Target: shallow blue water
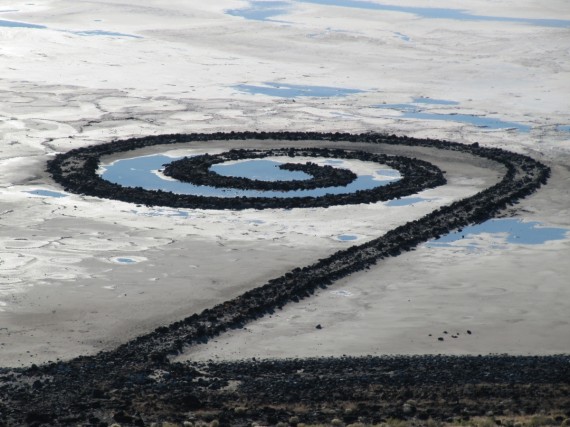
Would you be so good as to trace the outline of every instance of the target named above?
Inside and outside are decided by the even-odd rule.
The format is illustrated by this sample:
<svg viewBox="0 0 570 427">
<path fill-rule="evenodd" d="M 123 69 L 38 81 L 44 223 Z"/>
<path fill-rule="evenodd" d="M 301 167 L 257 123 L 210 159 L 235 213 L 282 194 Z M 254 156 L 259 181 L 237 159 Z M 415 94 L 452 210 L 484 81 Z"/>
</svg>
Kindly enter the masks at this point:
<svg viewBox="0 0 570 427">
<path fill-rule="evenodd" d="M 556 127 L 558 131 L 566 132 L 570 132 L 570 125 L 560 125 Z"/>
<path fill-rule="evenodd" d="M 71 33 L 82 36 L 109 36 L 118 37 L 139 38 L 143 38 L 140 36 L 117 32 L 108 31 L 100 30 L 88 30 L 84 31 L 68 31 Z"/>
<path fill-rule="evenodd" d="M 492 118 L 481 116 L 462 114 L 443 114 L 420 112 L 405 112 L 403 115 L 404 118 L 409 118 L 425 120 L 451 121 L 471 124 L 478 127 L 492 129 L 507 129 L 514 128 L 521 132 L 528 132 L 531 130 L 531 126 L 526 125 L 514 122 L 503 121 L 499 119 Z"/>
<path fill-rule="evenodd" d="M 352 241 L 357 240 L 358 237 L 354 235 L 348 235 L 345 234 L 337 236 L 337 239 L 341 241 Z"/>
<path fill-rule="evenodd" d="M 116 258 L 115 261 L 122 264 L 132 264 L 136 263 L 136 261 L 132 259 L 128 258 Z"/>
<path fill-rule="evenodd" d="M 363 92 L 362 90 L 333 87 L 304 85 L 287 84 L 268 82 L 266 82 L 261 85 L 252 85 L 242 84 L 233 86 L 235 89 L 252 94 L 260 94 L 277 97 L 291 98 L 300 97 L 333 97 L 346 96 L 352 94 Z"/>
<path fill-rule="evenodd" d="M 309 196 L 316 197 L 328 194 L 343 194 L 378 187 L 395 181 L 394 179 L 388 180 L 374 180 L 374 176 L 364 175 L 359 176 L 356 180 L 344 187 L 330 187 L 311 190 L 303 190 L 283 192 L 275 191 L 262 191 L 226 189 L 204 186 L 198 186 L 173 180 L 163 179 L 153 172 L 162 169 L 164 164 L 169 163 L 176 159 L 162 155 L 153 155 L 120 160 L 104 166 L 105 170 L 102 174 L 102 178 L 114 183 L 129 187 L 140 187 L 150 190 L 162 190 L 182 194 L 189 194 L 222 197 L 234 197 L 238 196 L 257 197 L 281 197 L 285 198 Z M 242 166 L 218 164 L 215 172 L 219 173 L 220 168 L 226 168 L 228 174 L 234 174 L 233 170 L 240 174 L 244 173 Z M 277 172 L 295 173 L 274 168 Z"/>
<path fill-rule="evenodd" d="M 548 241 L 565 239 L 567 234 L 570 230 L 562 228 L 543 227 L 539 222 L 525 222 L 515 219 L 493 219 L 480 224 L 466 227 L 461 231 L 453 232 L 438 239 L 430 241 L 426 245 L 430 247 L 453 247 L 452 243 L 459 241 L 463 238 L 469 238 L 484 233 L 497 235 L 497 239 L 506 241 L 506 243 L 531 245 L 542 244 Z"/>
<path fill-rule="evenodd" d="M 382 109 L 388 109 L 395 110 L 399 111 L 403 113 L 408 112 L 412 113 L 420 111 L 418 106 L 411 103 L 407 104 L 377 104 L 372 106 L 372 107 Z"/>
<path fill-rule="evenodd" d="M 442 105 L 459 105 L 459 102 L 450 100 L 438 99 L 431 98 L 425 97 L 415 97 L 412 102 L 418 104 Z"/>
<path fill-rule="evenodd" d="M 123 33 L 109 31 L 99 30 L 73 31 L 61 30 L 64 32 L 82 36 L 109 36 L 120 37 L 139 38 L 143 37 L 139 36 Z M 48 29 L 48 27 L 43 25 L 33 24 L 23 22 L 3 20 L 0 20 L 0 27 L 18 28 L 41 29 Z"/>
<path fill-rule="evenodd" d="M 250 1 L 250 7 L 246 8 L 226 10 L 227 14 L 240 17 L 251 20 L 266 21 L 271 21 L 273 17 L 284 14 L 291 8 L 291 3 L 283 1 L 254 1 Z"/>
<path fill-rule="evenodd" d="M 409 197 L 405 198 L 399 199 L 394 199 L 388 202 L 386 202 L 386 206 L 394 207 L 395 206 L 407 206 L 418 203 L 428 200 L 428 199 L 423 198 L 419 197 Z"/>
<path fill-rule="evenodd" d="M 414 98 L 412 102 L 407 104 L 382 104 L 374 105 L 375 108 L 396 110 L 402 113 L 402 118 L 425 120 L 452 121 L 470 124 L 479 127 L 491 129 L 509 129 L 514 128 L 521 132 L 530 132 L 531 126 L 515 122 L 504 121 L 499 119 L 482 116 L 452 113 L 443 114 L 424 111 L 422 104 L 433 105 L 447 105 L 454 106 L 460 104 L 454 101 L 426 98 Z"/>
<path fill-rule="evenodd" d="M 30 194 L 47 197 L 60 198 L 67 197 L 68 195 L 63 193 L 51 191 L 49 190 L 43 190 L 39 189 L 41 190 L 35 190 L 27 192 Z"/>
<path fill-rule="evenodd" d="M 261 159 L 257 160 L 249 160 L 237 163 L 230 166 L 217 164 L 212 166 L 211 170 L 221 175 L 226 176 L 242 177 L 252 179 L 267 181 L 282 181 L 305 180 L 310 179 L 312 175 L 299 171 L 291 171 L 280 169 L 279 165 L 283 163 L 268 160 Z"/>
<path fill-rule="evenodd" d="M 472 14 L 465 10 L 461 9 L 416 7 L 379 4 L 360 0 L 294 0 L 300 3 L 305 3 L 318 4 L 328 6 L 336 6 L 378 11 L 398 12 L 409 13 L 425 18 L 434 19 L 444 19 L 468 21 L 504 22 L 517 23 L 538 26 L 561 28 L 570 28 L 570 20 L 510 17 L 481 15 Z M 226 10 L 226 13 L 233 16 L 237 16 L 252 20 L 265 21 L 271 21 L 274 16 L 286 14 L 291 7 L 293 3 L 282 1 L 262 1 L 252 0 L 248 8 Z"/>
<path fill-rule="evenodd" d="M 331 6 L 337 6 L 370 10 L 409 13 L 417 15 L 423 18 L 440 19 L 446 19 L 466 21 L 508 22 L 526 24 L 538 26 L 565 28 L 570 28 L 570 20 L 548 19 L 540 19 L 509 17 L 503 17 L 472 14 L 463 9 L 435 8 L 387 5 L 358 0 L 295 0 L 301 3 L 307 3 Z"/>
<path fill-rule="evenodd" d="M 41 25 L 33 24 L 15 21 L 1 20 L 0 21 L 0 27 L 19 28 L 24 28 L 41 29 L 45 29 L 48 27 Z"/>
</svg>

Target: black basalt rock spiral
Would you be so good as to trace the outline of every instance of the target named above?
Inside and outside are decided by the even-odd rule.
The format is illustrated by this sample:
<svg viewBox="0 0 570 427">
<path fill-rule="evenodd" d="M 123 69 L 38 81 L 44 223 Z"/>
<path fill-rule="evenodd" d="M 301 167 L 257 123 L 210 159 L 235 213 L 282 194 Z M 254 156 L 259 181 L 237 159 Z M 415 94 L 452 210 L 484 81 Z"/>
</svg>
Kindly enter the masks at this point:
<svg viewBox="0 0 570 427">
<path fill-rule="evenodd" d="M 277 150 L 254 150 L 234 149 L 226 153 L 211 155 L 207 154 L 174 161 L 166 165 L 163 171 L 164 175 L 171 177 L 179 181 L 199 185 L 246 190 L 275 191 L 286 191 L 309 190 L 319 188 L 345 186 L 354 181 L 358 177 L 355 173 L 346 169 L 333 167 L 329 165 L 319 165 L 310 162 L 304 163 L 285 163 L 278 166 L 283 170 L 304 172 L 312 177 L 312 179 L 283 181 L 282 180 L 266 181 L 242 177 L 224 176 L 210 170 L 211 166 L 229 161 L 248 159 L 260 159 L 273 156 L 284 156 L 292 158 L 296 156 L 325 157 L 331 156 L 330 150 L 320 149 L 310 149 L 301 150 L 297 149 Z"/>
<path fill-rule="evenodd" d="M 396 168 L 403 174 L 402 180 L 373 193 L 360 192 L 341 198 L 300 198 L 287 202 L 266 198 L 242 198 L 237 200 L 179 195 L 128 188 L 109 183 L 96 176 L 100 156 L 152 146 L 191 142 L 244 140 L 321 141 L 324 147 L 330 141 L 427 147 L 467 153 L 497 162 L 505 167 L 506 172 L 500 182 L 474 195 L 438 209 L 417 220 L 404 224 L 368 242 L 341 250 L 306 267 L 294 269 L 230 300 L 139 337 L 112 350 L 71 360 L 16 370 L 0 369 L 0 424 L 19 425 L 62 425 L 75 424 L 106 425 L 116 421 L 128 425 L 146 425 L 152 421 L 184 421 L 192 413 L 213 414 L 224 425 L 250 425 L 254 420 L 271 424 L 288 420 L 291 415 L 300 416 L 307 422 L 330 422 L 330 408 L 337 408 L 346 422 L 356 422 L 359 418 L 378 423 L 389 417 L 409 417 L 410 411 L 402 405 L 415 398 L 412 414 L 420 419 L 459 417 L 521 408 L 525 412 L 570 407 L 570 356 L 530 357 L 491 356 L 485 357 L 463 357 L 441 356 L 336 358 L 257 362 L 215 363 L 200 365 L 170 363 L 168 357 L 180 353 L 185 347 L 205 342 L 229 329 L 238 328 L 293 301 L 309 297 L 315 291 L 353 273 L 370 267 L 380 260 L 412 249 L 421 243 L 456 229 L 491 218 L 501 210 L 537 190 L 549 178 L 550 168 L 529 157 L 499 149 L 434 140 L 381 135 L 301 132 L 234 132 L 229 133 L 168 135 L 132 139 L 78 149 L 57 156 L 47 165 L 52 177 L 69 191 L 127 202 L 190 208 L 229 209 L 329 206 L 333 204 L 369 203 L 410 194 L 446 182 L 441 171 L 428 163 L 404 157 L 377 155 L 359 151 L 309 148 L 293 153 L 328 157 L 363 156 Z M 351 403 L 351 413 L 340 409 Z M 188 176 L 187 169 L 181 168 L 182 175 Z"/>
<path fill-rule="evenodd" d="M 379 202 L 414 194 L 424 189 L 445 184 L 445 178 L 439 169 L 427 162 L 400 156 L 390 156 L 359 151 L 321 148 L 254 150 L 233 150 L 217 155 L 204 155 L 172 162 L 165 167 L 164 174 L 199 185 L 257 190 L 272 190 L 276 191 L 299 190 L 347 185 L 354 179 L 354 174 L 350 171 L 313 165 L 286 165 L 288 169 L 304 169 L 314 173 L 313 179 L 274 182 L 222 176 L 208 170 L 213 164 L 234 160 L 262 158 L 271 156 L 306 157 L 317 157 L 360 160 L 373 162 L 396 169 L 403 175 L 402 179 L 384 186 L 342 194 L 327 194 L 318 197 L 302 196 L 284 198 L 278 197 L 222 197 L 181 194 L 158 190 L 147 190 L 140 187 L 125 187 L 105 180 L 97 174 L 100 157 L 150 146 L 209 140 L 193 135 L 175 135 L 124 141 L 83 148 L 59 155 L 49 163 L 48 168 L 54 179 L 71 192 L 133 203 L 148 205 L 169 206 L 174 208 L 229 209 L 233 210 L 252 209 L 328 207 L 327 206 Z M 211 138 L 218 138 L 218 134 L 211 134 Z"/>
</svg>

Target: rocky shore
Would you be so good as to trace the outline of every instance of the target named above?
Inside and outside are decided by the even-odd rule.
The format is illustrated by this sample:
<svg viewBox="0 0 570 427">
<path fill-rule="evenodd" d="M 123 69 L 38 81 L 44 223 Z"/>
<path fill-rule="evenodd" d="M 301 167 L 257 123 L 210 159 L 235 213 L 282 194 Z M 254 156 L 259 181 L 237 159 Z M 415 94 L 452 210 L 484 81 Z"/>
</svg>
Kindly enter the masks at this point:
<svg viewBox="0 0 570 427">
<path fill-rule="evenodd" d="M 287 304 L 308 297 L 318 289 L 354 272 L 368 268 L 379 260 L 411 250 L 420 243 L 472 224 L 484 221 L 538 189 L 549 178 L 550 168 L 528 157 L 498 149 L 426 139 L 416 139 L 376 134 L 266 133 L 233 133 L 174 135 L 126 140 L 71 151 L 57 157 L 47 165 L 55 180 L 72 192 L 153 205 L 230 209 L 281 207 L 281 202 L 246 200 L 241 204 L 226 200 L 186 198 L 168 193 L 123 188 L 102 180 L 96 174 L 99 156 L 156 145 L 208 140 L 244 140 L 323 141 L 341 141 L 376 144 L 393 144 L 465 152 L 502 164 L 507 169 L 503 179 L 492 187 L 394 229 L 374 240 L 339 251 L 304 268 L 297 268 L 233 299 L 132 340 L 112 351 L 26 369 L 0 369 L 0 422 L 9 425 L 107 425 L 116 422 L 126 425 L 146 425 L 161 420 L 216 419 L 223 425 L 250 425 L 254 420 L 271 424 L 297 417 L 304 422 L 327 422 L 339 416 L 347 422 L 363 419 L 377 422 L 388 417 L 447 418 L 521 411 L 526 413 L 567 409 L 570 402 L 569 356 L 529 357 L 492 356 L 484 357 L 452 357 L 442 356 L 318 359 L 279 361 L 246 361 L 238 363 L 180 364 L 170 363 L 169 357 L 196 343 L 203 343 L 229 329 L 238 328 Z M 410 194 L 444 182 L 443 173 L 428 163 L 402 157 L 386 157 L 383 162 L 400 170 L 404 178 L 396 184 L 382 187 L 393 193 L 366 195 L 355 193 L 348 203 L 367 203 Z M 291 207 L 327 206 L 338 203 L 326 197 L 297 201 Z"/>
</svg>

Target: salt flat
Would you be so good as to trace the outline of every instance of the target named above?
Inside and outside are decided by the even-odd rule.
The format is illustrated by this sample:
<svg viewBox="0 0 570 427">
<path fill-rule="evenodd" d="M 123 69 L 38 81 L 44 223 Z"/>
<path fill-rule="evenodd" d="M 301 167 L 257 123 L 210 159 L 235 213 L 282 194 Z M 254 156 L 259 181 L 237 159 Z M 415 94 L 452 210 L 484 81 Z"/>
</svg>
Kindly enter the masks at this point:
<svg viewBox="0 0 570 427">
<path fill-rule="evenodd" d="M 568 195 L 570 135 L 563 127 L 570 124 L 567 90 L 570 79 L 570 27 L 478 20 L 435 19 L 397 11 L 374 11 L 296 1 L 268 21 L 247 19 L 224 12 L 255 7 L 257 2 L 217 0 L 198 5 L 179 1 L 120 2 L 113 0 L 87 3 L 64 0 L 2 4 L 0 20 L 46 27 L 0 24 L 0 359 L 5 367 L 70 357 L 109 348 L 146 331 L 201 310 L 348 245 L 335 237 L 344 234 L 359 235 L 360 242 L 491 184 L 500 171 L 467 159 L 438 158 L 434 153 L 419 153 L 448 171 L 449 186 L 423 192 L 431 202 L 396 208 L 382 204 L 311 210 L 219 212 L 195 210 L 184 213 L 68 194 L 60 199 L 29 194 L 36 189 L 63 192 L 44 171 L 46 162 L 58 152 L 120 138 L 162 133 L 255 130 L 376 131 L 481 144 L 526 153 L 554 167 L 551 183 L 510 212 L 516 217 L 566 229 L 570 228 Z M 563 314 L 568 312 L 569 243 L 567 239 L 536 245 L 509 245 L 501 249 L 484 245 L 473 253 L 463 247 L 425 248 L 379 264 L 374 270 L 349 277 L 314 298 L 287 308 L 279 314 L 189 353 L 191 358 L 350 354 L 511 352 L 515 354 L 567 352 L 570 338 Z M 547 3 L 480 0 L 469 5 L 472 15 L 570 20 L 564 0 Z M 240 90 L 240 84 L 270 89 L 272 84 L 359 90 L 345 96 L 272 96 Z M 418 98 L 454 102 L 421 104 L 422 112 L 443 115 L 450 120 L 418 120 L 379 105 L 409 104 Z M 528 132 L 510 128 L 486 129 L 453 119 L 456 115 L 480 116 L 530 127 Z M 454 8 L 454 1 L 432 1 L 429 7 Z M 462 335 L 437 342 L 444 330 Z M 118 258 L 133 258 L 133 264 L 117 264 Z M 401 6 L 424 6 L 421 2 L 405 1 Z M 219 142 L 202 149 L 226 148 Z"/>
</svg>

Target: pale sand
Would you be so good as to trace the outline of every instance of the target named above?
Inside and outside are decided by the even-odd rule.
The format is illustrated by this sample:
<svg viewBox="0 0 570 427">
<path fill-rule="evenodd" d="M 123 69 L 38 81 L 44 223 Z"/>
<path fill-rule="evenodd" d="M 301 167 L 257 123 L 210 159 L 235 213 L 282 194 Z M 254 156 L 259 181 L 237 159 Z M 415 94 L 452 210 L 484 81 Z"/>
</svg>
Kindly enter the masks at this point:
<svg viewBox="0 0 570 427">
<path fill-rule="evenodd" d="M 439 159 L 439 163 L 453 178 L 447 186 L 420 194 L 433 201 L 399 209 L 378 205 L 317 210 L 220 212 L 191 211 L 185 220 L 169 209 L 157 210 L 72 195 L 59 199 L 31 196 L 25 192 L 37 189 L 61 190 L 44 173 L 45 162 L 57 152 L 117 138 L 163 133 L 232 130 L 264 130 L 381 131 L 483 144 L 528 153 L 556 166 L 552 182 L 521 205 L 520 217 L 568 228 L 568 158 L 570 133 L 557 131 L 557 125 L 570 124 L 567 95 L 569 30 L 514 24 L 420 19 L 410 14 L 382 13 L 299 4 L 285 17 L 289 24 L 246 21 L 223 14 L 224 10 L 243 6 L 244 2 L 217 0 L 198 5 L 180 1 L 133 3 L 111 0 L 95 3 L 47 0 L 30 5 L 2 4 L 2 10 L 19 8 L 20 12 L 0 14 L 0 19 L 46 24 L 51 30 L 0 28 L 0 346 L 0 365 L 17 365 L 93 353 L 220 302 L 296 267 L 314 261 L 351 243 L 336 241 L 338 234 L 357 234 L 362 242 L 434 208 L 470 194 L 492 183 L 498 172 Z M 424 249 L 381 263 L 375 271 L 354 275 L 317 297 L 283 311 L 319 306 L 318 314 L 303 314 L 292 329 L 277 331 L 286 324 L 281 317 L 273 326 L 275 334 L 303 330 L 323 351 L 307 347 L 306 354 L 338 354 L 321 339 L 332 337 L 338 347 L 357 354 L 392 352 L 478 352 L 549 353 L 570 350 L 567 330 L 561 322 L 568 309 L 568 240 L 467 256 L 463 250 Z M 458 101 L 460 107 L 432 106 L 429 111 L 487 115 L 534 126 L 529 134 L 506 130 L 491 131 L 460 123 L 402 119 L 397 112 L 372 108 L 372 104 L 409 102 L 419 96 Z M 269 81 L 354 88 L 366 91 L 346 98 L 298 98 L 294 100 L 242 93 L 231 87 L 236 84 L 258 84 Z M 563 0 L 547 4 L 505 1 L 471 3 L 472 13 L 545 18 L 570 19 Z M 432 342 L 426 334 L 471 325 L 474 333 L 470 338 Z M 265 344 L 266 333 L 250 349 L 265 356 L 287 355 L 287 340 Z M 83 37 L 60 31 L 97 29 L 135 34 L 145 38 Z M 200 357 L 248 355 L 238 342 L 226 352 L 200 349 Z M 439 293 L 428 292 L 426 270 L 445 283 Z M 345 312 L 346 325 L 325 317 L 330 305 Z M 117 265 L 109 260 L 120 256 L 141 258 L 136 265 Z M 336 297 L 331 291 L 350 287 L 355 288 L 354 297 Z M 394 36 L 395 30 L 411 36 L 411 44 Z M 433 6 L 456 7 L 453 1 L 442 0 Z M 325 327 L 314 335 L 316 322 Z M 209 144 L 215 149 L 225 148 L 225 144 Z M 461 322 L 458 312 L 469 312 Z M 341 336 L 356 337 L 343 343 Z M 379 303 L 393 299 L 389 307 Z"/>
</svg>

